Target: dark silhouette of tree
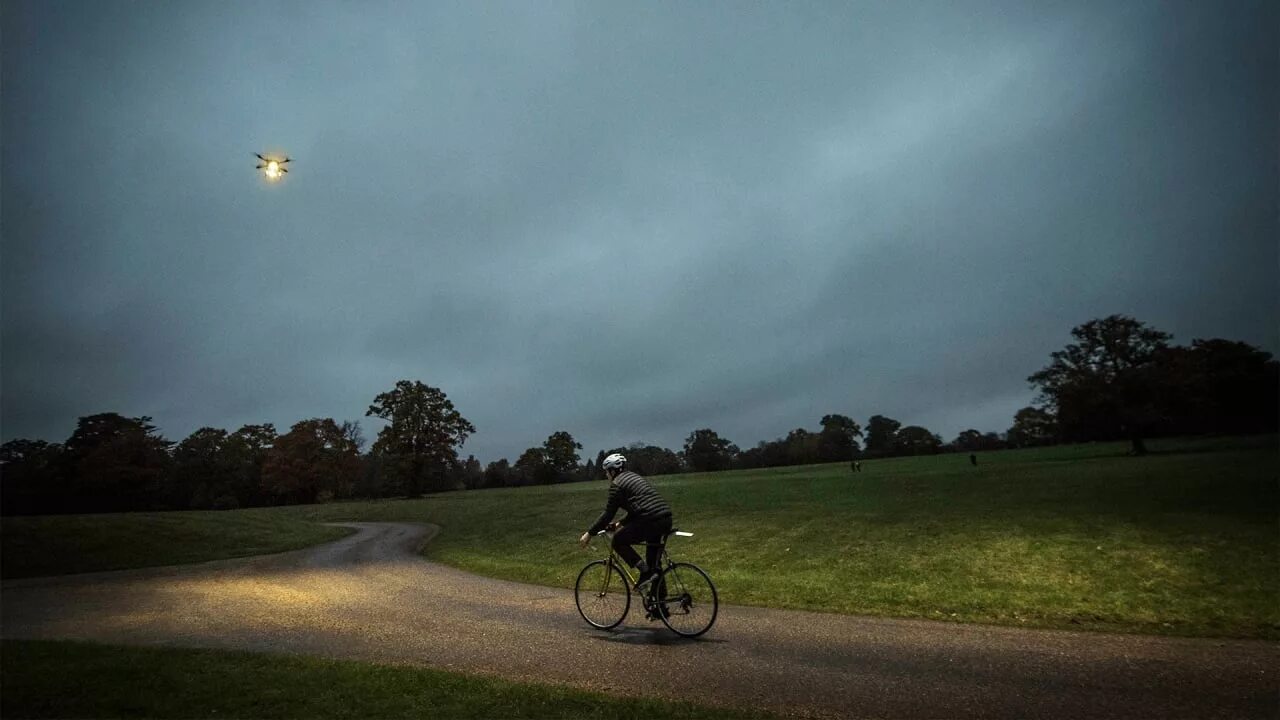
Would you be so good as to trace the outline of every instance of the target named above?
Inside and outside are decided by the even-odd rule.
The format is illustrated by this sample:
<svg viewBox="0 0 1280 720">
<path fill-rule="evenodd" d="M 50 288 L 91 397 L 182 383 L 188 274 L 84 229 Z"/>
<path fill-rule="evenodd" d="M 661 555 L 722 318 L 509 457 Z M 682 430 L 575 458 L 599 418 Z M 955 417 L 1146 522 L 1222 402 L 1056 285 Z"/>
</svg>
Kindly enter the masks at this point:
<svg viewBox="0 0 1280 720">
<path fill-rule="evenodd" d="M 450 476 L 453 487 L 464 489 L 478 489 L 486 486 L 484 473 L 479 460 L 470 454 L 466 460 L 459 463 L 452 469 Z"/>
<path fill-rule="evenodd" d="M 39 440 L 15 439 L 0 445 L 0 509 L 6 515 L 19 515 L 52 513 L 64 511 L 70 502 L 69 489 L 66 476 L 62 445 Z"/>
<path fill-rule="evenodd" d="M 149 417 L 127 418 L 115 413 L 103 413 L 79 418 L 77 427 L 65 445 L 63 456 L 71 481 L 72 498 L 69 506 L 73 511 L 96 512 L 161 509 L 166 493 L 165 483 L 171 462 L 169 449 L 172 444 L 158 434 Z"/>
<path fill-rule="evenodd" d="M 851 460 L 857 456 L 860 450 L 856 437 L 862 437 L 862 428 L 857 422 L 846 416 L 838 414 L 827 414 L 821 420 L 821 429 L 818 442 L 818 461 L 823 462 L 843 462 Z"/>
<path fill-rule="evenodd" d="M 582 449 L 582 445 L 574 440 L 571 434 L 565 431 L 557 431 L 547 438 L 543 445 L 544 463 L 551 482 L 563 482 L 571 479 L 578 469 L 579 459 L 578 450 Z"/>
<path fill-rule="evenodd" d="M 692 432 L 685 441 L 683 449 L 683 459 L 690 469 L 695 472 L 708 472 L 728 469 L 731 465 L 734 457 L 738 452 L 738 448 L 728 440 L 719 436 L 716 432 L 710 429 L 700 429 Z"/>
<path fill-rule="evenodd" d="M 230 435 L 223 429 L 205 427 L 197 430 L 177 445 L 174 450 L 173 478 L 170 487 L 172 498 L 170 505 L 177 508 L 208 509 L 215 507 L 215 503 L 221 510 L 239 507 L 240 503 L 233 490 L 234 477 L 237 470 L 235 458 L 226 450 Z"/>
<path fill-rule="evenodd" d="M 373 450 L 382 456 L 390 469 L 394 467 L 406 480 L 409 497 L 418 497 L 424 489 L 443 490 L 448 469 L 457 463 L 457 449 L 476 428 L 460 414 L 442 391 L 417 381 L 398 381 L 394 390 L 377 395 L 365 416 L 376 416 L 390 422 L 378 434 Z"/>
<path fill-rule="evenodd" d="M 787 455 L 787 465 L 801 465 L 819 462 L 818 447 L 820 438 L 818 434 L 810 432 L 803 428 L 796 428 L 789 432 L 786 439 Z"/>
<path fill-rule="evenodd" d="M 541 483 L 550 475 L 546 463 L 546 458 L 542 448 L 528 448 L 519 457 L 513 467 L 513 479 L 516 485 L 525 485 Z"/>
<path fill-rule="evenodd" d="M 1056 420 L 1052 414 L 1045 410 L 1033 407 L 1024 407 L 1015 414 L 1013 426 L 1008 430 L 1008 444 L 1014 447 L 1024 447 L 1046 445 L 1056 441 L 1058 433 Z"/>
<path fill-rule="evenodd" d="M 295 424 L 289 432 L 279 437 L 267 455 L 262 474 L 263 489 L 270 496 L 284 503 L 301 503 L 324 502 L 337 498 L 349 497 L 360 474 L 359 452 L 355 444 L 331 418 L 305 420 Z"/>
<path fill-rule="evenodd" d="M 1231 434 L 1265 432 L 1273 432 L 1277 429 L 1280 412 L 1280 364 L 1273 360 L 1271 354 L 1245 343 L 1220 339 L 1201 340 L 1195 339 L 1186 355 L 1191 382 L 1187 383 L 1187 373 L 1179 377 L 1181 389 L 1194 403 L 1191 410 L 1198 423 L 1182 423 L 1184 429 Z"/>
<path fill-rule="evenodd" d="M 959 434 L 952 444 L 955 450 L 961 452 L 973 452 L 971 451 L 982 449 L 983 439 L 982 433 L 974 429 L 967 429 Z"/>
<path fill-rule="evenodd" d="M 873 415 L 868 421 L 865 438 L 866 448 L 866 454 L 873 457 L 881 457 L 893 454 L 896 444 L 896 435 L 902 424 L 897 421 L 881 415 Z"/>
<path fill-rule="evenodd" d="M 919 455 L 934 454 L 938 452 L 943 444 L 940 437 L 924 428 L 919 426 L 906 426 L 897 431 L 895 439 L 895 449 L 899 454 L 912 455 Z"/>
<path fill-rule="evenodd" d="M 268 453 L 273 446 L 278 436 L 272 423 L 244 425 L 229 436 L 223 444 L 223 453 L 228 459 L 228 463 L 232 469 L 231 482 L 231 491 L 241 506 L 256 506 L 266 504 L 269 499 L 262 489 L 262 470 Z"/>
<path fill-rule="evenodd" d="M 490 462 L 486 467 L 484 472 L 485 476 L 485 483 L 487 487 L 505 487 L 511 485 L 511 469 L 509 461 L 505 458 L 498 459 L 500 460 Z"/>
<path fill-rule="evenodd" d="M 1076 341 L 1053 353 L 1051 364 L 1029 377 L 1029 382 L 1040 390 L 1039 403 L 1056 416 L 1063 435 L 1070 440 L 1130 439 L 1134 455 L 1145 453 L 1144 439 L 1161 421 L 1162 386 L 1168 381 L 1160 362 L 1168 351 L 1169 334 L 1153 329 L 1134 319 L 1123 315 L 1113 315 L 1103 319 L 1090 321 L 1073 329 L 1072 334 Z"/>
</svg>

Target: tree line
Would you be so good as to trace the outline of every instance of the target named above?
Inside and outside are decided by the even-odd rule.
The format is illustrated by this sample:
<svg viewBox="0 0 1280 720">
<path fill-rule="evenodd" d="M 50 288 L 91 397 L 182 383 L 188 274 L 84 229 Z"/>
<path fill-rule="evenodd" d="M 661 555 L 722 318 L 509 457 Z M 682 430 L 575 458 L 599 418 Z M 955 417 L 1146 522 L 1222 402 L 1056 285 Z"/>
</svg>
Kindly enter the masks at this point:
<svg viewBox="0 0 1280 720">
<path fill-rule="evenodd" d="M 600 463 L 611 452 L 624 452 L 632 469 L 644 475 L 771 467 L 950 452 L 971 452 L 1072 442 L 1127 440 L 1135 455 L 1145 452 L 1145 439 L 1170 435 L 1275 433 L 1280 400 L 1280 365 L 1266 352 L 1245 343 L 1219 339 L 1195 340 L 1188 346 L 1170 345 L 1171 336 L 1126 316 L 1115 315 L 1074 327 L 1072 343 L 1052 354 L 1048 365 L 1026 379 L 1039 393 L 1034 404 L 1019 410 L 1004 433 L 966 429 L 949 442 L 925 428 L 876 414 L 863 425 L 844 414 L 824 414 L 815 430 L 801 428 L 744 450 L 709 427 L 692 430 L 679 451 L 642 443 L 600 451 L 584 463 L 578 452 L 584 448 L 568 431 L 555 431 L 540 446 L 528 448 L 511 464 L 505 457 L 483 466 L 473 455 L 461 460 L 457 451 L 476 430 L 440 389 L 405 379 L 375 398 L 364 415 L 388 421 L 367 451 L 360 423 L 321 418 L 302 420 L 280 435 L 272 424 L 246 425 L 233 431 L 204 426 L 176 444 L 159 435 L 149 417 L 128 418 L 112 412 L 82 417 L 65 443 L 18 439 L 0 445 L 0 508 L 6 515 L 150 510 L 215 509 L 321 502 L 351 498 L 416 497 L 428 492 L 559 483 L 601 478 Z"/>
</svg>

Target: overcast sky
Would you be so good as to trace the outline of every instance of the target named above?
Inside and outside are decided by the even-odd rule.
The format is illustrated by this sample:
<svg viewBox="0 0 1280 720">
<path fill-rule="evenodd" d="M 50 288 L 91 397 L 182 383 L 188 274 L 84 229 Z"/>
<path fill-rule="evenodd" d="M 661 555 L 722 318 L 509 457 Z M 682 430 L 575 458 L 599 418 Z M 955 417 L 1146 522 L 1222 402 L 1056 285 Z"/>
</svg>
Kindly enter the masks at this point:
<svg viewBox="0 0 1280 720">
<path fill-rule="evenodd" d="M 102 412 L 149 416 L 172 441 L 200 428 L 271 422 L 282 432 L 303 418 L 361 419 L 371 441 L 382 422 L 362 417 L 373 397 L 406 378 L 441 388 L 478 430 L 460 451 L 488 461 L 517 455 L 563 429 L 595 451 L 640 440 L 678 449 L 691 430 L 709 426 L 745 449 L 838 411 L 862 422 L 877 413 L 954 438 L 960 430 L 1003 431 L 1035 395 L 1026 381 L 1083 321 L 1127 313 L 1186 342 L 1217 336 L 1280 350 L 1277 229 L 1278 24 L 1276 2 L 671 2 L 93 2 L 4 2 L 0 435 L 65 441 L 79 416 Z M 285 181 L 270 185 L 255 170 L 254 151 L 295 156 Z"/>
</svg>

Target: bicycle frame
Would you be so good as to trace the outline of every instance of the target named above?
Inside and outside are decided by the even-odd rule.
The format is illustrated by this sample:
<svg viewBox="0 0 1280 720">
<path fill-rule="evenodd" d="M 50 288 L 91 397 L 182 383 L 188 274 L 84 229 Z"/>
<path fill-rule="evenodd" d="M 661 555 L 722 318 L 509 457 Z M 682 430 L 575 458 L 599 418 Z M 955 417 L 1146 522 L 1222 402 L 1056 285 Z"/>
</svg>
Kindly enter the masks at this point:
<svg viewBox="0 0 1280 720">
<path fill-rule="evenodd" d="M 661 550 L 656 569 L 658 576 L 645 592 L 640 595 L 646 611 L 651 611 L 651 602 L 663 602 L 654 597 L 654 593 L 665 580 L 666 573 L 675 563 L 671 560 L 665 541 L 656 543 L 650 542 L 641 543 L 646 547 L 659 546 Z M 609 569 L 616 566 L 630 583 L 631 588 L 635 588 L 639 575 L 626 563 L 612 546 L 610 541 L 609 554 L 606 560 L 605 584 L 600 593 L 607 593 L 609 589 L 609 583 L 613 576 Z M 671 536 L 691 537 L 692 533 L 675 530 Z M 603 530 L 595 536 L 612 535 L 609 530 Z"/>
</svg>

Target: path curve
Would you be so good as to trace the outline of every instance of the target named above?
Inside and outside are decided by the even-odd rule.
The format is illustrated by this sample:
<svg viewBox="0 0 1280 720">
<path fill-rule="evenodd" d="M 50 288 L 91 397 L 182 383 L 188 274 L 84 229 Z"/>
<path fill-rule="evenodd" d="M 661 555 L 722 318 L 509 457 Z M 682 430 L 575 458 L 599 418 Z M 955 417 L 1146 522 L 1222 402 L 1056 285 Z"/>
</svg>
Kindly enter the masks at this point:
<svg viewBox="0 0 1280 720">
<path fill-rule="evenodd" d="M 358 532 L 333 543 L 272 556 L 185 566 L 5 582 L 0 600 L 0 633 L 4 638 L 77 639 L 110 643 L 244 649 L 421 665 L 626 694 L 743 707 L 761 707 L 802 715 L 852 717 L 1161 717 L 1280 717 L 1280 643 L 1049 631 L 723 606 L 714 629 L 700 640 L 686 641 L 632 613 L 620 632 L 593 631 L 577 614 L 571 591 L 485 578 L 425 560 L 417 554 L 437 528 L 415 524 L 350 523 Z"/>
</svg>

